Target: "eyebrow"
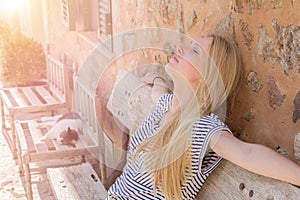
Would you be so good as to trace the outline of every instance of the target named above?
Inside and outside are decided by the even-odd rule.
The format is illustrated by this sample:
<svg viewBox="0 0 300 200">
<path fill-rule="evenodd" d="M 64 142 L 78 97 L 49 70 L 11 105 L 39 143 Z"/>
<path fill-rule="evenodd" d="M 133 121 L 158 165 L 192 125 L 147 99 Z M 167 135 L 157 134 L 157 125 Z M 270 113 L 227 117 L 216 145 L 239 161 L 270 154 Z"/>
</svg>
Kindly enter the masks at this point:
<svg viewBox="0 0 300 200">
<path fill-rule="evenodd" d="M 195 41 L 191 41 L 191 44 L 194 44 L 202 50 L 206 52 L 202 46 L 197 42 Z"/>
<path fill-rule="evenodd" d="M 194 44 L 200 48 L 203 52 L 208 53 L 198 42 L 194 41 L 192 41 L 191 44 Z"/>
</svg>

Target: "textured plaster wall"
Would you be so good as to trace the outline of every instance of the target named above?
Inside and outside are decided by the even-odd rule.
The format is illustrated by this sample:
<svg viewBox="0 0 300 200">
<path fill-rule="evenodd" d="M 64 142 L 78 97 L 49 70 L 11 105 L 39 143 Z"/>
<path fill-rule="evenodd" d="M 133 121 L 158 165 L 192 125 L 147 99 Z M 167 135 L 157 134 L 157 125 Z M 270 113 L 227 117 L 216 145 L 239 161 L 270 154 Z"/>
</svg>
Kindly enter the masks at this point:
<svg viewBox="0 0 300 200">
<path fill-rule="evenodd" d="M 300 88 L 300 74 L 299 65 L 300 60 L 299 13 L 298 11 L 300 7 L 299 1 L 236 1 L 234 8 L 234 21 L 238 24 L 235 27 L 236 38 L 240 46 L 245 64 L 247 82 L 240 96 L 240 107 L 235 114 L 235 119 L 240 122 L 234 126 L 242 131 L 242 137 L 246 140 L 252 142 L 258 142 L 264 144 L 285 154 L 294 159 L 293 145 L 295 136 L 299 131 L 300 124 L 299 119 L 299 94 L 297 94 Z"/>
<path fill-rule="evenodd" d="M 48 30 L 47 30 L 49 37 L 49 48 L 50 54 L 52 54 L 59 58 L 65 55 L 68 65 L 72 66 L 73 63 L 76 63 L 80 67 L 87 57 L 98 44 L 97 39 L 97 35 L 96 31 L 92 32 L 69 31 L 68 27 L 63 23 L 62 16 L 62 5 L 61 0 L 52 0 L 50 1 L 46 1 L 46 4 L 48 16 Z"/>
<path fill-rule="evenodd" d="M 236 108 L 231 116 L 234 120 L 230 124 L 231 128 L 244 140 L 251 142 L 256 142 L 266 145 L 283 153 L 294 159 L 293 145 L 295 136 L 300 131 L 300 96 L 298 92 L 300 88 L 300 33 L 299 29 L 300 23 L 300 2 L 293 0 L 216 0 L 212 1 L 204 0 L 189 0 L 185 1 L 173 0 L 112 0 L 113 24 L 113 33 L 117 34 L 129 30 L 145 27 L 159 27 L 172 29 L 195 38 L 216 32 L 224 34 L 236 40 L 243 58 L 245 69 L 245 79 L 242 85 L 242 90 L 236 103 Z M 49 15 L 49 24 L 48 31 L 51 53 L 58 55 L 65 53 L 71 65 L 75 61 L 79 66 L 98 43 L 95 38 L 96 32 L 70 32 L 63 24 L 61 18 L 61 1 L 54 0 L 47 3 L 47 7 Z M 109 97 L 119 69 L 124 67 L 129 70 L 148 62 L 165 63 L 170 55 L 160 51 L 146 50 L 130 54 L 116 60 L 104 74 L 103 78 L 99 82 L 99 96 L 96 107 L 100 121 L 104 124 L 105 130 L 113 141 L 121 145 L 120 139 L 124 130 L 115 124 L 113 117 L 106 108 L 106 103 Z M 144 70 L 134 70 L 140 76 L 148 73 Z M 174 51 L 176 46 L 169 44 L 169 50 Z M 123 45 L 131 45 L 125 40 Z"/>
<path fill-rule="evenodd" d="M 238 44 L 243 58 L 245 70 L 245 79 L 242 85 L 242 91 L 238 98 L 234 112 L 231 116 L 234 120 L 230 124 L 231 128 L 244 140 L 263 144 L 279 151 L 293 159 L 294 155 L 293 148 L 295 135 L 299 132 L 300 103 L 300 94 L 296 95 L 300 88 L 300 34 L 299 30 L 300 20 L 299 12 L 300 6 L 300 1 L 266 0 L 239 0 L 231 1 L 217 0 L 213 1 L 199 0 L 178 1 L 174 0 L 157 0 L 151 1 L 133 0 L 115 1 L 113 3 L 113 28 L 116 33 L 143 27 L 161 27 L 176 30 L 194 38 L 216 32 L 222 33 L 235 39 Z M 123 60 L 119 66 L 126 66 L 129 62 L 132 67 L 140 65 L 139 60 L 145 58 L 154 60 L 159 56 L 161 63 L 166 62 L 168 56 L 162 52 L 155 56 L 150 53 L 134 57 L 127 62 Z"/>
</svg>

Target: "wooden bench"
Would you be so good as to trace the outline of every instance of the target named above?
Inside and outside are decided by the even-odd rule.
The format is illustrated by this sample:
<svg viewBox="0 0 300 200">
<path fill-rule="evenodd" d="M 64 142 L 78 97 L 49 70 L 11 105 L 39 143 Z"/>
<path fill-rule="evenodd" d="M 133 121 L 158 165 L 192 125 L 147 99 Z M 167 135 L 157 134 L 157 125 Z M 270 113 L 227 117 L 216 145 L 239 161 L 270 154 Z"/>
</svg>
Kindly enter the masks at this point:
<svg viewBox="0 0 300 200">
<path fill-rule="evenodd" d="M 196 199 L 200 199 L 215 200 L 215 199 L 230 200 L 250 199 L 257 200 L 259 199 L 264 200 L 285 200 L 289 199 L 294 200 L 299 199 L 300 195 L 300 189 L 287 183 L 276 180 L 252 173 L 231 163 L 230 161 L 223 160 L 219 166 L 214 170 L 207 180 L 204 185 L 201 189 Z"/>
<path fill-rule="evenodd" d="M 66 158 L 74 158 L 80 156 L 84 159 L 78 162 L 85 162 L 84 156 L 89 155 L 93 156 L 97 160 L 101 159 L 101 153 L 99 152 L 98 137 L 98 129 L 93 104 L 94 106 L 94 93 L 89 90 L 81 81 L 79 77 L 75 76 L 74 87 L 74 111 L 80 115 L 84 123 L 83 128 L 83 134 L 79 136 L 79 140 L 75 148 L 71 146 L 63 145 L 54 139 L 52 140 L 40 141 L 40 139 L 51 127 L 39 129 L 42 120 L 19 120 L 15 121 L 15 125 L 17 134 L 17 138 L 18 160 L 21 175 L 25 174 L 25 182 L 27 198 L 32 200 L 32 195 L 31 174 L 33 170 L 35 171 L 40 169 L 39 164 L 43 161 L 47 161 L 56 160 L 56 162 L 63 161 L 51 166 L 47 165 L 43 168 L 63 166 L 73 164 L 67 161 Z M 36 163 L 37 168 L 32 168 L 31 164 Z M 57 116 L 52 116 L 54 120 L 58 118 Z"/>
<path fill-rule="evenodd" d="M 252 173 L 233 164 L 228 161 L 224 160 L 214 171 L 210 176 L 199 193 L 196 199 L 202 199 L 211 200 L 220 199 L 224 200 L 243 199 L 299 199 L 300 195 L 300 189 L 289 184 Z M 124 74 L 124 70 L 120 71 L 122 79 L 117 81 L 123 81 L 127 84 L 118 83 L 113 91 L 107 106 L 109 110 L 113 113 L 115 117 L 129 129 L 134 130 L 151 111 L 154 105 L 151 99 L 151 88 L 146 85 L 139 82 L 137 77 L 131 73 Z"/>
<path fill-rule="evenodd" d="M 14 160 L 17 158 L 16 143 L 16 139 L 14 123 L 17 114 L 24 113 L 29 113 L 54 110 L 66 107 L 70 97 L 69 92 L 69 88 L 68 69 L 66 65 L 58 60 L 57 60 L 49 55 L 46 56 L 47 70 L 47 84 L 43 85 L 22 87 L 4 88 L 0 90 L 1 108 L 2 127 L 2 131 L 5 137 L 12 152 Z M 7 111 L 9 115 L 9 124 L 11 131 L 8 130 L 8 126 L 5 119 L 5 112 Z"/>
<path fill-rule="evenodd" d="M 106 198 L 107 194 L 106 190 L 102 184 L 96 173 L 93 169 L 90 163 L 84 163 L 79 165 L 61 168 L 51 168 L 47 169 L 47 174 L 52 190 L 54 193 L 57 200 L 64 200 L 68 199 L 77 200 L 102 200 Z"/>
</svg>

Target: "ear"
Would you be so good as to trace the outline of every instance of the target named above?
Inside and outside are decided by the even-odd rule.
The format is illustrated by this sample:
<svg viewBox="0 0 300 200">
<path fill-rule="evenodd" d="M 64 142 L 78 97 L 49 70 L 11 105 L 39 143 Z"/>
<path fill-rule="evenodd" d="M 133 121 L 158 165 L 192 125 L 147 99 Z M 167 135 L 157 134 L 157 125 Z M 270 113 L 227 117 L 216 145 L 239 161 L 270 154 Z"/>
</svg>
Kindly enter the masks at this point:
<svg viewBox="0 0 300 200">
<path fill-rule="evenodd" d="M 70 127 L 68 127 L 67 132 L 70 133 L 71 131 Z"/>
</svg>

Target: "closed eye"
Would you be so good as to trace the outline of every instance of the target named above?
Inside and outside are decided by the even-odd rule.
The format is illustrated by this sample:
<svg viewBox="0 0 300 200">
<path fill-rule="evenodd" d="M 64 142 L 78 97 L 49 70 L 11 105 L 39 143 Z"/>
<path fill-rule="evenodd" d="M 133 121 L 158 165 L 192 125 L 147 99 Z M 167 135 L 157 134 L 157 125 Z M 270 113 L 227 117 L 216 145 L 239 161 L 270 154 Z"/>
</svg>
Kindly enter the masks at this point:
<svg viewBox="0 0 300 200">
<path fill-rule="evenodd" d="M 190 44 L 191 48 L 193 48 L 193 52 L 197 54 L 200 54 L 201 49 L 197 46 L 200 46 L 198 45 L 194 42 L 192 41 Z"/>
<path fill-rule="evenodd" d="M 198 50 L 194 49 L 193 51 L 194 53 L 199 54 Z"/>
</svg>

